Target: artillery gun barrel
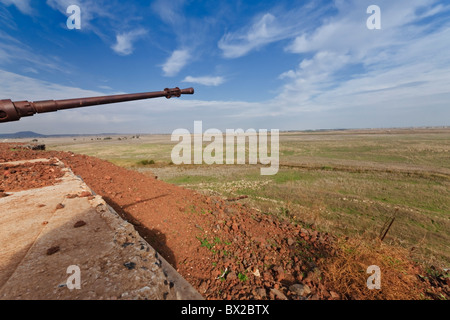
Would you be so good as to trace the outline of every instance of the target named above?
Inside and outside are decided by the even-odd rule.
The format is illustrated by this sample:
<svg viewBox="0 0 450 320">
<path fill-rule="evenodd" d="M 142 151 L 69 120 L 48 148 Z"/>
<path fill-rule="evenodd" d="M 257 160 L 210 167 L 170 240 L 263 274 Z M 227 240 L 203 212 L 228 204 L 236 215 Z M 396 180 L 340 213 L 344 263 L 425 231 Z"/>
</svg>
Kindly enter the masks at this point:
<svg viewBox="0 0 450 320">
<path fill-rule="evenodd" d="M 18 121 L 22 117 L 31 116 L 38 113 L 54 112 L 60 110 L 84 107 L 130 101 L 164 97 L 168 99 L 172 97 L 179 97 L 183 94 L 194 94 L 194 88 L 180 89 L 177 87 L 171 89 L 167 88 L 162 91 L 128 94 L 127 94 L 93 97 L 73 99 L 57 100 L 48 100 L 32 102 L 26 101 L 20 101 L 14 102 L 10 100 L 0 100 L 0 122 Z"/>
</svg>

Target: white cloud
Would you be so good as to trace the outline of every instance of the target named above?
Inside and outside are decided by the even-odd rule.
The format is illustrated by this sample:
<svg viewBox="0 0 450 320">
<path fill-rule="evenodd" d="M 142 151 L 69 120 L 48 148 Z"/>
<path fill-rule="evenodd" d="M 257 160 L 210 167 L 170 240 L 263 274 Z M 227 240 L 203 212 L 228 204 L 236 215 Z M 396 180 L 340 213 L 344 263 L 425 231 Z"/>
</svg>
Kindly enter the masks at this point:
<svg viewBox="0 0 450 320">
<path fill-rule="evenodd" d="M 367 114 L 377 115 L 382 120 L 384 112 L 386 123 L 393 120 L 386 116 L 399 110 L 416 110 L 409 114 L 401 113 L 406 118 L 395 121 L 420 122 L 420 114 L 426 113 L 427 108 L 433 108 L 444 114 L 448 109 L 450 78 L 446 75 L 450 74 L 450 43 L 446 39 L 450 39 L 450 26 L 448 22 L 440 25 L 432 20 L 426 24 L 418 22 L 424 15 L 428 16 L 442 12 L 446 7 L 433 6 L 436 1 L 379 1 L 382 12 L 382 30 L 368 30 L 365 26 L 365 20 L 360 17 L 365 11 L 364 5 L 359 2 L 350 2 L 338 1 L 338 14 L 310 32 L 305 32 L 298 36 L 286 49 L 291 52 L 300 54 L 303 59 L 296 68 L 284 72 L 278 77 L 286 82 L 277 98 L 284 113 L 299 114 L 306 111 L 337 113 L 342 110 L 363 110 Z M 368 121 L 354 116 L 355 127 L 358 121 Z M 309 55 L 313 54 L 313 58 L 305 58 L 305 53 Z"/>
<path fill-rule="evenodd" d="M 191 57 L 191 56 L 188 50 L 175 50 L 172 54 L 167 60 L 162 67 L 165 76 L 172 76 L 176 75 L 179 71 L 181 71 L 188 62 Z"/>
<path fill-rule="evenodd" d="M 313 7 L 310 2 L 302 6 L 283 11 L 277 8 L 265 13 L 256 15 L 252 22 L 233 32 L 228 32 L 218 41 L 218 46 L 222 51 L 224 58 L 238 58 L 272 43 L 287 39 L 291 39 L 300 34 L 303 30 L 307 30 L 311 28 L 329 8 L 329 5 L 324 5 L 320 7 Z"/>
<path fill-rule="evenodd" d="M 157 0 L 152 3 L 152 8 L 154 12 L 158 14 L 163 21 L 169 24 L 174 25 L 179 25 L 181 20 L 183 20 L 182 9 L 183 6 L 186 1 L 184 0 L 172 0 L 169 6 L 166 0 Z"/>
<path fill-rule="evenodd" d="M 35 68 L 31 67 L 25 67 L 24 69 L 23 67 L 23 72 L 28 73 L 39 74 L 39 70 L 38 72 Z"/>
<path fill-rule="evenodd" d="M 219 47 L 223 52 L 224 57 L 229 58 L 236 58 L 245 55 L 251 51 L 259 48 L 269 43 L 289 37 L 289 34 L 286 33 L 286 29 L 280 26 L 275 16 L 269 13 L 266 13 L 251 25 L 246 31 L 242 31 L 235 33 L 228 33 L 224 35 L 218 44 Z"/>
<path fill-rule="evenodd" d="M 111 86 L 103 85 L 99 85 L 98 88 L 109 91 L 113 90 L 113 88 L 109 87 Z"/>
<path fill-rule="evenodd" d="M 218 86 L 224 83 L 225 79 L 223 77 L 219 76 L 213 77 L 209 76 L 197 77 L 188 76 L 181 82 L 194 83 L 195 83 L 207 86 Z"/>
<path fill-rule="evenodd" d="M 134 49 L 133 47 L 133 43 L 139 39 L 141 37 L 147 33 L 147 31 L 143 29 L 139 29 L 128 32 L 119 34 L 116 35 L 116 44 L 113 45 L 112 48 L 117 54 L 122 55 L 128 55 L 132 54 Z"/>
<path fill-rule="evenodd" d="M 11 5 L 15 5 L 19 11 L 21 11 L 23 14 L 32 15 L 34 12 L 31 6 L 30 5 L 30 0 L 0 0 L 0 2 L 8 6 Z"/>
</svg>

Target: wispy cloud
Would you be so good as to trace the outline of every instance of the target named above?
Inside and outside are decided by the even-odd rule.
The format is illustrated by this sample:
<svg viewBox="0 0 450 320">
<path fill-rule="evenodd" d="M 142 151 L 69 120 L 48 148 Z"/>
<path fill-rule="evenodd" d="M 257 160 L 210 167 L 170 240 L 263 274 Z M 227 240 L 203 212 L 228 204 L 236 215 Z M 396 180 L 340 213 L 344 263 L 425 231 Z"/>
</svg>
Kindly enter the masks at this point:
<svg viewBox="0 0 450 320">
<path fill-rule="evenodd" d="M 32 15 L 34 12 L 30 4 L 30 0 L 0 0 L 0 2 L 8 6 L 11 5 L 15 5 L 19 11 L 20 11 L 24 14 L 28 15 Z"/>
<path fill-rule="evenodd" d="M 238 58 L 272 43 L 287 39 L 291 39 L 298 35 L 304 30 L 311 28 L 328 8 L 328 5 L 321 8 L 313 8 L 309 3 L 299 8 L 290 8 L 290 10 L 282 10 L 279 8 L 275 8 L 269 12 L 267 12 L 255 16 L 251 22 L 235 32 L 228 32 L 219 40 L 218 46 L 222 51 L 224 58 Z"/>
<path fill-rule="evenodd" d="M 117 54 L 122 55 L 128 55 L 132 54 L 134 49 L 133 45 L 135 41 L 136 41 L 147 33 L 148 32 L 144 29 L 139 29 L 124 33 L 117 34 L 116 36 L 116 42 L 112 47 L 112 48 Z"/>
<path fill-rule="evenodd" d="M 172 54 L 167 60 L 162 67 L 165 76 L 173 76 L 177 74 L 188 62 L 191 57 L 189 51 L 185 49 L 180 49 L 182 50 L 175 50 Z"/>
<path fill-rule="evenodd" d="M 429 17 L 446 10 L 444 6 L 435 6 L 436 0 L 416 1 L 379 1 L 382 11 L 382 30 L 368 30 L 365 26 L 365 20 L 360 17 L 365 8 L 359 1 L 345 2 L 337 2 L 338 14 L 312 31 L 302 33 L 286 48 L 288 52 L 300 54 L 303 58 L 297 68 L 286 71 L 279 76 L 286 82 L 277 98 L 283 107 L 285 113 L 295 113 L 304 111 L 337 110 L 370 110 L 371 113 L 386 112 L 385 107 L 389 106 L 392 110 L 407 109 L 422 109 L 428 106 L 427 101 L 433 101 L 432 106 L 442 112 L 448 103 L 450 79 L 444 75 L 450 73 L 450 43 L 446 39 L 450 39 L 450 24 L 429 20 L 425 23 L 421 19 L 425 16 Z M 417 117 L 419 111 L 408 116 L 412 118 Z M 310 58 L 305 58 L 304 54 L 314 55 Z"/>
<path fill-rule="evenodd" d="M 187 62 L 199 61 L 210 55 L 215 48 L 216 40 L 215 34 L 217 31 L 217 16 L 220 15 L 219 11 L 222 3 L 213 3 L 214 10 L 213 15 L 204 14 L 200 14 L 191 8 L 198 6 L 200 7 L 204 6 L 209 7 L 211 2 L 201 2 L 195 3 L 185 0 L 178 0 L 170 1 L 170 5 L 166 0 L 156 0 L 152 2 L 151 8 L 154 14 L 158 16 L 161 22 L 163 33 L 168 32 L 170 39 L 169 43 L 172 47 L 168 50 L 173 51 L 171 57 L 162 65 L 165 76 L 172 76 L 177 74 Z"/>
<path fill-rule="evenodd" d="M 283 31 L 283 28 L 278 23 L 277 19 L 272 14 L 268 13 L 260 18 L 250 26 L 246 32 L 232 33 L 228 33 L 222 37 L 218 44 L 219 47 L 223 52 L 224 57 L 229 58 L 235 58 L 240 57 L 255 49 L 257 49 L 269 43 L 280 40 L 289 36 Z"/>
<path fill-rule="evenodd" d="M 194 83 L 195 83 L 207 86 L 218 86 L 224 83 L 225 79 L 223 77 L 219 76 L 213 77 L 209 76 L 197 77 L 188 76 L 181 82 Z"/>
<path fill-rule="evenodd" d="M 44 56 L 36 52 L 26 44 L 19 41 L 0 31 L 0 65 L 8 65 L 19 62 L 23 70 L 33 70 L 37 72 L 37 69 L 49 71 L 55 71 L 63 73 L 70 73 L 71 68 L 70 68 L 68 63 L 55 56 L 48 55 Z"/>
<path fill-rule="evenodd" d="M 164 22 L 174 26 L 178 25 L 184 22 L 184 16 L 182 13 L 182 8 L 186 0 L 177 0 L 171 1 L 170 5 L 168 5 L 167 1 L 161 0 L 157 0 L 152 3 L 152 7 L 153 11 L 159 15 L 159 16 Z"/>
</svg>

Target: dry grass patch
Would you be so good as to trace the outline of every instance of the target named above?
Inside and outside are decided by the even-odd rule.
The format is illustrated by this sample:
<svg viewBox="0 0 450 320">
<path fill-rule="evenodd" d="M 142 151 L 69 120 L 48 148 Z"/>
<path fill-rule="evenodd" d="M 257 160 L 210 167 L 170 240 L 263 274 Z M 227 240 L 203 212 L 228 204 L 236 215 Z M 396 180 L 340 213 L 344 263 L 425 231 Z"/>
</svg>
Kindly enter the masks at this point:
<svg viewBox="0 0 450 320">
<path fill-rule="evenodd" d="M 339 293 L 343 299 L 354 300 L 415 300 L 424 299 L 426 289 L 425 285 L 419 278 L 421 271 L 420 267 L 412 263 L 407 251 L 398 247 L 393 247 L 385 244 L 377 240 L 369 242 L 362 239 L 351 238 L 353 239 L 342 239 L 338 241 L 338 252 L 336 256 L 331 258 L 322 260 L 320 267 L 323 273 L 323 280 L 325 285 L 330 288 Z M 373 265 L 378 266 L 381 272 L 381 290 L 367 288 L 367 280 L 372 275 L 367 272 L 368 267 Z"/>
</svg>

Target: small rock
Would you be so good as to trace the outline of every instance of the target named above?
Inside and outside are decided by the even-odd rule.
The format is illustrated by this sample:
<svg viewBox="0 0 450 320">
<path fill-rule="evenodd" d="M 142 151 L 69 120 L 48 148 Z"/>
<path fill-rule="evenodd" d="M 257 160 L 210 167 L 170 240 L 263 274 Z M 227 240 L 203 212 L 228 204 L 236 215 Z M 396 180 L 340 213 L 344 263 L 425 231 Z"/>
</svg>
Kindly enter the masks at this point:
<svg viewBox="0 0 450 320">
<path fill-rule="evenodd" d="M 307 229 L 301 228 L 300 233 L 304 235 L 308 235 L 309 233 L 309 231 Z"/>
<path fill-rule="evenodd" d="M 284 300 L 288 300 L 286 296 L 280 291 L 277 289 L 272 289 L 274 288 L 270 289 L 270 292 L 274 294 L 273 295 L 279 299 Z"/>
<path fill-rule="evenodd" d="M 205 294 L 208 288 L 208 286 L 206 282 L 207 281 L 202 281 L 202 282 L 199 287 L 198 292 L 199 290 L 200 294 Z"/>
<path fill-rule="evenodd" d="M 294 293 L 300 296 L 305 296 L 311 293 L 311 290 L 308 285 L 298 284 L 294 284 L 289 287 L 289 290 Z"/>
<path fill-rule="evenodd" d="M 52 255 L 57 252 L 60 251 L 60 247 L 58 246 L 54 246 L 50 248 L 47 251 L 47 255 Z"/>
<path fill-rule="evenodd" d="M 340 299 L 340 295 L 337 293 L 333 291 L 330 291 L 330 295 L 332 299 Z"/>
<path fill-rule="evenodd" d="M 272 279 L 272 277 L 269 272 L 264 272 L 263 275 L 263 279 L 266 281 L 271 281 Z"/>
<path fill-rule="evenodd" d="M 83 226 L 86 225 L 86 222 L 85 222 L 81 220 L 79 221 L 78 221 L 74 224 L 74 228 L 78 228 Z"/>
<path fill-rule="evenodd" d="M 135 268 L 136 264 L 133 262 L 127 262 L 123 264 L 128 270 L 133 270 Z"/>
<path fill-rule="evenodd" d="M 265 299 L 267 296 L 266 290 L 263 288 L 257 288 L 255 291 L 256 295 L 261 299 Z"/>
<path fill-rule="evenodd" d="M 61 203 L 60 203 L 56 206 L 56 210 L 62 209 L 66 206 L 64 205 Z"/>
<path fill-rule="evenodd" d="M 285 278 L 285 274 L 283 269 L 281 266 L 275 269 L 276 273 L 276 280 L 280 282 L 281 281 Z"/>
<path fill-rule="evenodd" d="M 87 191 L 83 191 L 79 196 L 80 197 L 88 197 L 92 195 L 91 192 Z"/>
<path fill-rule="evenodd" d="M 125 248 L 129 246 L 135 245 L 133 244 L 135 243 L 127 242 L 121 245 L 123 246 L 121 247 Z"/>
<path fill-rule="evenodd" d="M 289 238 L 287 239 L 287 243 L 289 246 L 293 246 L 291 245 L 295 244 L 295 240 L 291 238 Z"/>
<path fill-rule="evenodd" d="M 235 273 L 236 272 L 231 272 L 227 275 L 226 279 L 229 280 L 233 280 L 237 279 L 237 277 Z"/>
</svg>

